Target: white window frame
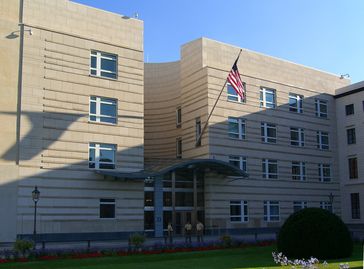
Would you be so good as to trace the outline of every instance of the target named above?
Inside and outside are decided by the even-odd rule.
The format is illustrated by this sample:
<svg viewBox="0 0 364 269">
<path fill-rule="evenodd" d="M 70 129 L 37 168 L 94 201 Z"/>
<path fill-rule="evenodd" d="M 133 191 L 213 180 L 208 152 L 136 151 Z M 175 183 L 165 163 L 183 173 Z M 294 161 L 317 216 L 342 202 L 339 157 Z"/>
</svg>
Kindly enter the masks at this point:
<svg viewBox="0 0 364 269">
<path fill-rule="evenodd" d="M 95 151 L 95 161 L 90 161 L 89 159 L 89 168 L 92 169 L 115 169 L 116 165 L 116 152 L 117 146 L 116 144 L 96 143 L 91 142 L 90 144 L 89 142 L 89 156 L 90 158 L 91 150 L 92 149 L 96 150 Z M 112 151 L 114 152 L 113 157 L 113 162 L 100 162 L 100 151 L 102 150 L 107 150 Z M 113 165 L 113 168 L 100 168 L 100 164 L 104 164 Z M 94 168 L 90 167 L 91 162 L 92 163 L 96 164 Z M 93 143 L 94 145 L 94 146 L 92 145 Z"/>
<path fill-rule="evenodd" d="M 331 169 L 331 165 L 329 164 L 324 164 L 322 163 L 318 165 L 319 175 L 319 181 L 322 182 L 331 182 L 332 173 Z M 328 171 L 329 171 L 329 176 L 325 176 L 324 174 L 325 170 Z"/>
<path fill-rule="evenodd" d="M 231 102 L 244 103 L 246 103 L 246 84 L 244 82 L 243 84 L 244 92 L 244 96 L 245 98 L 241 98 L 241 97 L 235 90 L 231 85 L 230 83 L 227 83 L 227 87 L 226 85 L 227 91 L 227 100 Z M 233 94 L 229 93 L 229 87 L 233 88 L 232 89 Z"/>
<path fill-rule="evenodd" d="M 178 137 L 176 140 L 176 158 L 182 158 L 182 137 Z"/>
<path fill-rule="evenodd" d="M 279 222 L 280 220 L 280 206 L 279 201 L 264 201 L 264 221 L 269 222 Z M 278 209 L 278 215 L 272 215 L 272 207 L 277 207 Z"/>
<path fill-rule="evenodd" d="M 303 101 L 304 97 L 301 95 L 293 93 L 289 93 L 289 111 L 292 112 L 299 113 L 303 113 Z M 295 106 L 291 105 L 290 100 L 293 99 L 296 101 L 296 105 Z"/>
<path fill-rule="evenodd" d="M 317 136 L 317 148 L 320 149 L 325 150 L 329 150 L 329 133 L 327 132 L 321 131 L 317 131 L 316 138 Z M 323 141 L 326 136 L 327 140 L 327 143 L 323 143 L 325 142 Z"/>
<path fill-rule="evenodd" d="M 304 129 L 302 128 L 290 127 L 290 143 L 292 146 L 303 147 L 305 146 L 305 142 Z M 292 137 L 292 133 L 297 133 L 298 140 L 293 140 Z"/>
<path fill-rule="evenodd" d="M 244 140 L 246 136 L 246 124 L 245 119 L 241 118 L 232 117 L 228 117 L 228 132 L 229 138 L 235 139 Z M 230 124 L 237 124 L 238 126 L 238 133 L 234 133 L 229 131 L 230 128 L 229 127 Z"/>
<path fill-rule="evenodd" d="M 181 127 L 182 123 L 182 114 L 181 107 L 177 107 L 176 110 L 176 126 L 177 128 Z"/>
<path fill-rule="evenodd" d="M 300 210 L 304 209 L 308 207 L 307 205 L 307 201 L 293 201 L 293 211 L 294 213 Z"/>
<path fill-rule="evenodd" d="M 247 222 L 249 221 L 248 210 L 248 202 L 243 200 L 231 200 L 229 210 L 230 208 L 230 222 L 233 223 L 242 223 Z M 236 206 L 240 207 L 240 215 L 232 215 L 231 212 L 231 208 L 232 206 Z"/>
<path fill-rule="evenodd" d="M 99 200 L 99 219 L 115 219 L 116 217 L 116 202 L 114 198 L 102 198 L 100 199 Z M 113 205 L 114 207 L 114 217 L 102 217 L 101 214 L 101 206 L 104 205 Z M 103 200 L 114 200 L 112 201 L 101 201 Z"/>
<path fill-rule="evenodd" d="M 110 53 L 103 52 L 94 50 L 91 50 L 90 56 L 90 60 L 92 57 L 96 57 L 96 67 L 92 67 L 91 64 L 91 60 L 90 61 L 90 76 L 93 76 L 100 77 L 113 80 L 117 80 L 118 76 L 118 55 Z M 111 61 L 115 61 L 115 72 L 109 70 L 101 69 L 101 61 L 102 59 L 111 60 Z M 102 75 L 102 72 L 112 74 L 116 75 L 115 76 L 115 78 L 110 77 Z M 96 74 L 92 74 L 92 71 L 96 72 Z"/>
<path fill-rule="evenodd" d="M 277 128 L 275 124 L 268 123 L 266 122 L 262 122 L 261 125 L 261 141 L 265 143 L 270 143 L 274 144 L 277 143 Z M 275 134 L 275 136 L 268 136 L 268 131 L 269 129 L 273 129 Z"/>
<path fill-rule="evenodd" d="M 317 117 L 322 118 L 327 118 L 328 116 L 328 101 L 326 100 L 319 99 L 315 99 L 315 113 Z M 321 111 L 321 105 L 325 106 L 326 108 L 326 113 L 325 111 Z"/>
<path fill-rule="evenodd" d="M 229 156 L 229 163 L 232 165 L 237 167 L 241 170 L 245 172 L 247 171 L 247 164 L 246 157 L 244 156 Z M 235 163 L 238 163 L 238 165 L 235 165 Z"/>
<path fill-rule="evenodd" d="M 292 176 L 292 180 L 305 181 L 306 179 L 306 169 L 305 162 L 300 162 L 292 161 Z M 295 174 L 293 173 L 294 169 L 293 169 L 294 167 L 298 167 L 299 174 Z"/>
<path fill-rule="evenodd" d="M 278 162 L 277 160 L 269 159 L 262 159 L 262 166 L 263 178 L 266 179 L 277 179 L 278 177 Z M 269 169 L 270 165 L 275 165 L 276 167 L 276 173 L 270 172 Z"/>
<path fill-rule="evenodd" d="M 271 88 L 260 87 L 260 107 L 271 108 L 276 108 L 276 90 Z M 266 96 L 267 98 L 267 94 L 272 94 L 274 99 L 273 102 L 268 102 Z"/>
<path fill-rule="evenodd" d="M 102 123 L 106 124 L 117 125 L 118 119 L 118 103 L 117 99 L 105 97 L 95 96 L 90 96 L 89 101 L 89 121 L 92 122 Z M 103 115 L 101 113 L 101 108 L 102 104 L 115 106 L 115 116 Z M 92 102 L 96 104 L 96 113 L 91 113 L 91 106 Z M 108 118 L 115 119 L 115 123 L 107 122 L 102 120 L 101 118 Z M 92 121 L 91 117 L 95 117 L 97 119 L 93 120 Z"/>
</svg>

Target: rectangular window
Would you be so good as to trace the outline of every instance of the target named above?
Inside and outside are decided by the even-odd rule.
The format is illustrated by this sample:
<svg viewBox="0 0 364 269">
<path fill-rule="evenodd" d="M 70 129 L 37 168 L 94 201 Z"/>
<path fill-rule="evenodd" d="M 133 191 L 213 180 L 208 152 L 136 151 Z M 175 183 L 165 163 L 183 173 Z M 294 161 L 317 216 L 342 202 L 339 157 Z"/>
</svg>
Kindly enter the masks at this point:
<svg viewBox="0 0 364 269">
<path fill-rule="evenodd" d="M 176 158 L 182 158 L 182 138 L 180 137 L 176 139 Z"/>
<path fill-rule="evenodd" d="M 299 113 L 303 113 L 303 96 L 301 95 L 296 94 L 292 93 L 289 93 L 289 111 Z"/>
<path fill-rule="evenodd" d="M 332 204 L 328 201 L 321 201 L 320 204 L 320 208 L 323 209 L 327 210 L 331 212 L 332 212 Z"/>
<path fill-rule="evenodd" d="M 113 144 L 107 144 L 89 143 L 89 168 L 102 169 L 115 169 L 115 155 L 117 146 Z"/>
<path fill-rule="evenodd" d="M 235 90 L 231 85 L 232 84 L 227 83 L 227 97 L 228 101 L 233 101 L 241 103 L 245 103 L 246 102 L 246 98 L 242 99 L 241 97 Z M 247 84 L 243 83 L 244 93 L 245 98 L 246 96 L 246 85 Z"/>
<path fill-rule="evenodd" d="M 320 164 L 318 165 L 319 177 L 319 181 L 324 182 L 330 182 L 331 180 L 331 165 L 329 164 Z"/>
<path fill-rule="evenodd" d="M 246 157 L 240 156 L 229 156 L 229 163 L 234 166 L 246 172 L 247 170 Z"/>
<path fill-rule="evenodd" d="M 247 201 L 230 201 L 230 221 L 233 222 L 247 222 L 248 220 L 248 205 Z"/>
<path fill-rule="evenodd" d="M 351 128 L 346 130 L 347 132 L 347 141 L 348 145 L 352 144 L 356 144 L 356 135 L 355 128 Z"/>
<path fill-rule="evenodd" d="M 278 167 L 277 160 L 266 159 L 262 159 L 262 164 L 263 178 L 268 179 L 277 179 L 278 177 Z"/>
<path fill-rule="evenodd" d="M 200 117 L 199 117 L 195 119 L 195 128 L 196 142 L 196 146 L 201 146 L 201 142 L 202 138 L 200 138 L 201 132 L 201 121 Z"/>
<path fill-rule="evenodd" d="M 328 102 L 326 100 L 316 99 L 315 102 L 315 108 L 316 116 L 322 118 L 327 118 L 328 114 Z"/>
<path fill-rule="evenodd" d="M 176 126 L 177 128 L 181 127 L 182 122 L 182 118 L 181 107 L 177 107 L 176 112 Z"/>
<path fill-rule="evenodd" d="M 306 180 L 306 174 L 305 163 L 303 162 L 292 162 L 292 180 L 297 180 L 302 181 Z"/>
<path fill-rule="evenodd" d="M 360 200 L 359 193 L 351 193 L 351 205 L 352 219 L 360 219 Z"/>
<path fill-rule="evenodd" d="M 228 120 L 228 134 L 230 138 L 241 139 L 239 140 L 245 139 L 245 120 L 240 118 L 229 117 Z"/>
<path fill-rule="evenodd" d="M 261 125 L 261 138 L 262 142 L 269 143 L 276 143 L 277 141 L 277 133 L 276 126 L 277 125 L 273 124 L 262 122 Z"/>
<path fill-rule="evenodd" d="M 90 66 L 90 74 L 94 76 L 102 77 L 106 78 L 117 79 L 117 55 L 102 52 L 98 51 L 91 51 L 91 56 L 90 54 L 91 59 Z"/>
<path fill-rule="evenodd" d="M 326 150 L 329 149 L 329 137 L 328 132 L 318 131 L 317 132 L 317 148 Z"/>
<path fill-rule="evenodd" d="M 154 211 L 144 211 L 144 230 L 147 231 L 153 231 L 155 227 L 154 224 Z"/>
<path fill-rule="evenodd" d="M 347 116 L 349 115 L 353 115 L 354 113 L 354 104 L 350 104 L 345 106 L 345 111 Z"/>
<path fill-rule="evenodd" d="M 293 204 L 293 212 L 296 212 L 302 210 L 302 209 L 307 208 L 307 202 L 305 201 L 294 201 Z"/>
<path fill-rule="evenodd" d="M 262 87 L 260 90 L 260 107 L 273 108 L 277 107 L 276 106 L 276 93 L 275 89 L 271 89 Z"/>
<path fill-rule="evenodd" d="M 270 222 L 273 221 L 279 221 L 280 219 L 280 213 L 279 202 L 277 201 L 264 201 L 264 221 Z"/>
<path fill-rule="evenodd" d="M 304 145 L 305 140 L 304 133 L 304 129 L 300 128 L 295 128 L 291 127 L 290 130 L 290 141 L 291 145 L 296 146 L 303 147 Z"/>
<path fill-rule="evenodd" d="M 101 218 L 109 218 L 107 219 L 115 218 L 115 199 L 100 199 L 99 216 Z"/>
<path fill-rule="evenodd" d="M 352 179 L 357 179 L 358 177 L 358 171 L 357 158 L 355 157 L 351 158 L 348 159 L 349 171 L 349 178 Z"/>
<path fill-rule="evenodd" d="M 116 124 L 117 122 L 117 101 L 116 99 L 94 96 L 90 96 L 89 103 L 89 121 L 94 122 L 100 122 L 105 123 Z"/>
</svg>

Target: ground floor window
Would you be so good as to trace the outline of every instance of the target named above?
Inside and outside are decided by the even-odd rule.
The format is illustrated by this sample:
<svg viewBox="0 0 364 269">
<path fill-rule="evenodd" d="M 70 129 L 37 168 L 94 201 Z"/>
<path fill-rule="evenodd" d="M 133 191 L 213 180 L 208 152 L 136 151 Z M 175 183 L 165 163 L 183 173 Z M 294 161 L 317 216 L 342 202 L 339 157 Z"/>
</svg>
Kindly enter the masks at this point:
<svg viewBox="0 0 364 269">
<path fill-rule="evenodd" d="M 302 209 L 307 208 L 307 202 L 305 201 L 294 201 L 293 204 L 293 212 L 296 212 L 302 210 Z"/>
<path fill-rule="evenodd" d="M 279 221 L 280 219 L 280 213 L 279 202 L 277 201 L 264 201 L 264 221 L 270 222 L 273 221 Z"/>
<path fill-rule="evenodd" d="M 321 201 L 320 204 L 320 208 L 327 210 L 331 212 L 332 212 L 332 204 L 330 202 L 326 201 Z"/>
<path fill-rule="evenodd" d="M 99 217 L 102 218 L 115 218 L 115 199 L 100 199 L 100 208 Z"/>
<path fill-rule="evenodd" d="M 247 201 L 233 200 L 234 201 L 230 201 L 230 221 L 233 222 L 247 222 L 248 220 L 248 203 Z"/>
<path fill-rule="evenodd" d="M 360 202 L 359 193 L 351 193 L 351 205 L 352 219 L 360 219 Z"/>
</svg>

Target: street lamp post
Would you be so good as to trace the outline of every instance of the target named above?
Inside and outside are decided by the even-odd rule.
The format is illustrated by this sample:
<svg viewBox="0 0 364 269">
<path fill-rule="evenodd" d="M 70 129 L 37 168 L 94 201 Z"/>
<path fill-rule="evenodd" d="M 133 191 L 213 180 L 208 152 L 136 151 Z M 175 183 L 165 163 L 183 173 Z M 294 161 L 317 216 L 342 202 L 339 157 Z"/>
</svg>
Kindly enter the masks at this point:
<svg viewBox="0 0 364 269">
<path fill-rule="evenodd" d="M 37 202 L 39 201 L 40 193 L 36 185 L 35 188 L 32 192 L 32 197 L 34 204 L 34 228 L 33 233 L 34 247 L 33 247 L 35 250 L 36 246 L 36 223 L 37 207 Z"/>
<path fill-rule="evenodd" d="M 331 191 L 329 195 L 328 195 L 331 208 L 331 212 L 334 213 L 333 206 L 334 196 Z"/>
</svg>

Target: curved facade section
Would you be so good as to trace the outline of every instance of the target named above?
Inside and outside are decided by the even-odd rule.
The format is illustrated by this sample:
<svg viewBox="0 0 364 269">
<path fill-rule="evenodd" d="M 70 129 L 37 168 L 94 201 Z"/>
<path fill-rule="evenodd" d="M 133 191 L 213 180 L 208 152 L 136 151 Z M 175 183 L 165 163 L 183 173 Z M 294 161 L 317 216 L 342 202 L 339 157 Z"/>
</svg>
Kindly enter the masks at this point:
<svg viewBox="0 0 364 269">
<path fill-rule="evenodd" d="M 145 156 L 149 158 L 176 158 L 176 139 L 181 137 L 181 125 L 177 127 L 176 120 L 176 109 L 181 106 L 181 102 L 180 97 L 181 93 L 180 88 L 180 62 L 179 62 L 145 64 L 145 105 L 144 109 L 145 113 L 145 122 L 144 126 L 145 130 Z"/>
</svg>

